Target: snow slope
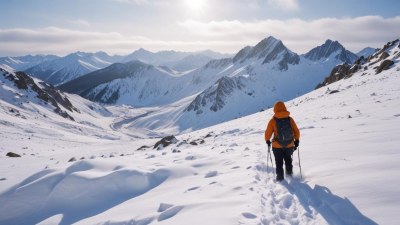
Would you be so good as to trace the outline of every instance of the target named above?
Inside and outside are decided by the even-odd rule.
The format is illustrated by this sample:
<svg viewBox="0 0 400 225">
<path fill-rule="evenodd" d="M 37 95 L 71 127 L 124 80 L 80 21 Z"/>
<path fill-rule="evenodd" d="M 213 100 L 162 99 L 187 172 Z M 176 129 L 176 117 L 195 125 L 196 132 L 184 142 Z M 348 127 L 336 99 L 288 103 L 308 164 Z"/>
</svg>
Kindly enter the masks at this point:
<svg viewBox="0 0 400 225">
<path fill-rule="evenodd" d="M 54 85 L 58 85 L 77 78 L 81 76 L 90 72 L 104 68 L 121 59 L 123 57 L 117 56 L 109 56 L 104 52 L 90 53 L 80 52 L 76 52 L 60 58 L 42 63 L 32 67 L 25 70 L 25 72 L 46 82 Z"/>
<path fill-rule="evenodd" d="M 29 68 L 45 62 L 51 61 L 56 59 L 60 57 L 53 55 L 25 55 L 27 56 L 9 57 L 0 57 L 0 66 L 5 67 L 12 68 L 12 70 L 18 71 L 22 71 Z"/>
<path fill-rule="evenodd" d="M 46 119 L 26 120 L 9 116 L 1 109 L 0 184 L 0 224 L 160 224 L 263 224 L 397 224 L 400 198 L 398 187 L 400 183 L 398 160 L 400 156 L 398 134 L 400 130 L 400 72 L 398 50 L 393 48 L 390 53 L 394 65 L 378 74 L 373 67 L 294 99 L 286 103 L 301 132 L 300 150 L 303 179 L 300 179 L 297 151 L 294 156 L 295 177 L 280 183 L 275 183 L 271 165 L 267 166 L 267 150 L 263 137 L 265 126 L 272 115 L 271 109 L 200 130 L 177 135 L 178 143 L 156 150 L 151 147 L 158 139 L 147 139 L 127 138 L 127 133 L 120 133 L 120 126 L 111 126 L 125 112 L 133 114 L 136 109 L 126 106 L 109 108 L 115 113 L 113 118 L 98 121 L 105 136 L 98 136 L 92 128 L 80 133 L 72 127 L 78 123 L 70 121 L 70 128 L 46 123 Z M 23 156 L 19 158 L 9 158 L 4 155 L 10 150 Z M 106 138 L 108 133 L 115 134 L 114 138 Z M 71 157 L 75 157 L 78 161 L 68 162 Z M 138 131 L 129 134 L 137 135 Z"/>
</svg>

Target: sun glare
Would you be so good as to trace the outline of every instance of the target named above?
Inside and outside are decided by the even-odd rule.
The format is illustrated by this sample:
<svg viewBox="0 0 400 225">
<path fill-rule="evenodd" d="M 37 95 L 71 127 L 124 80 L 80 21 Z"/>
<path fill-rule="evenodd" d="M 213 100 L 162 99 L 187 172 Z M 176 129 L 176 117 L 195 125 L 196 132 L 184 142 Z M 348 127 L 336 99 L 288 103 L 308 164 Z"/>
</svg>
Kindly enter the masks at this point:
<svg viewBox="0 0 400 225">
<path fill-rule="evenodd" d="M 204 0 L 186 0 L 186 4 L 189 9 L 196 12 L 200 12 L 203 9 L 204 5 Z"/>
</svg>

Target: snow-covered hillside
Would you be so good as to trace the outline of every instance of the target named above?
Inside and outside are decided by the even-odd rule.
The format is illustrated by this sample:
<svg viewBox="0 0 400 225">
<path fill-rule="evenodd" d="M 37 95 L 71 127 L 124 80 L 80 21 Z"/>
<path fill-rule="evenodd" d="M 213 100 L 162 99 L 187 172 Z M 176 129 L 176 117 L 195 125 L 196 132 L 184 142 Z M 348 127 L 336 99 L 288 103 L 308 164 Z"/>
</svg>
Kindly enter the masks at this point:
<svg viewBox="0 0 400 225">
<path fill-rule="evenodd" d="M 96 71 L 64 84 L 60 86 L 61 89 L 72 93 L 76 93 L 88 99 L 104 103 L 125 104 L 142 107 L 147 106 L 157 106 L 169 104 L 191 96 L 200 92 L 214 83 L 221 75 L 218 73 L 231 62 L 230 58 L 212 61 L 200 69 L 191 72 L 187 74 L 174 73 L 174 71 L 169 70 L 164 67 L 158 67 L 144 63 L 140 61 L 133 61 L 123 64 L 117 63 L 98 71 Z"/>
<path fill-rule="evenodd" d="M 22 72 L 16 72 L 10 71 L 0 68 L 0 106 L 1 116 L 2 134 L 6 134 L 11 128 L 16 135 L 22 135 L 29 139 L 33 138 L 36 134 L 43 135 L 50 140 L 57 137 L 68 136 L 72 141 L 75 135 L 79 136 L 88 134 L 88 138 L 92 136 L 112 139 L 121 137 L 121 132 L 115 133 L 109 126 L 110 121 L 115 119 L 110 111 L 97 103 L 91 102 L 76 95 L 67 94 L 60 91 L 51 85 L 45 83 Z M 2 143 L 5 136 L 1 136 Z M 109 133 L 104 130 L 109 129 Z"/>
<path fill-rule="evenodd" d="M 129 127 L 154 130 L 160 133 L 177 132 L 202 128 L 254 113 L 269 107 L 278 99 L 289 100 L 313 90 L 328 75 L 332 68 L 338 64 L 342 64 L 344 59 L 354 58 L 353 54 L 344 49 L 344 47 L 337 42 L 328 41 L 312 50 L 305 55 L 299 55 L 291 51 L 279 40 L 269 36 L 253 47 L 245 47 L 232 58 L 212 61 L 202 68 L 193 71 L 179 76 L 164 71 L 162 76 L 155 75 L 154 69 L 144 73 L 140 76 L 129 76 L 123 79 L 118 79 L 98 86 L 83 96 L 98 101 L 107 102 L 106 99 L 91 97 L 100 94 L 113 97 L 116 104 L 128 104 L 143 107 L 156 107 L 147 109 L 143 116 L 134 120 L 123 119 L 130 122 L 124 126 Z M 72 86 L 79 86 L 82 82 L 79 80 L 68 83 Z"/>
<path fill-rule="evenodd" d="M 70 81 L 90 72 L 101 69 L 108 66 L 117 61 L 121 60 L 122 57 L 118 56 L 110 56 L 104 52 L 90 53 L 80 52 L 76 52 L 60 58 L 50 61 L 45 62 L 32 67 L 25 70 L 25 72 L 46 82 L 55 85 L 59 85 L 66 82 Z"/>
<path fill-rule="evenodd" d="M 25 55 L 27 56 L 9 57 L 0 57 L 0 65 L 1 67 L 11 69 L 9 70 L 21 71 L 25 70 L 29 68 L 45 62 L 51 61 L 56 59 L 60 57 L 53 55 Z"/>
<path fill-rule="evenodd" d="M 348 78 L 340 80 L 285 103 L 301 130 L 300 152 L 303 179 L 300 179 L 297 151 L 294 156 L 295 177 L 280 183 L 275 182 L 271 166 L 267 166 L 267 150 L 263 135 L 266 124 L 273 114 L 271 109 L 200 130 L 178 135 L 171 145 L 157 150 L 152 147 L 159 139 L 140 139 L 131 137 L 145 131 L 131 131 L 119 123 L 124 113 L 141 116 L 144 109 L 114 106 L 108 109 L 115 114 L 108 117 L 96 114 L 102 120 L 88 119 L 92 124 L 79 123 L 65 119 L 55 114 L 53 122 L 41 117 L 26 120 L 10 114 L 3 106 L 0 111 L 1 146 L 0 153 L 0 224 L 199 224 L 263 224 L 397 224 L 400 198 L 398 187 L 400 183 L 399 145 L 400 121 L 400 67 L 398 46 L 386 50 L 394 64 L 377 74 L 374 65 L 359 71 Z M 75 107 L 81 98 L 69 94 Z M 4 156 L 11 151 L 22 156 L 14 158 Z M 35 115 L 32 111 L 20 112 L 26 116 Z M 2 84 L 3 90 L 11 86 Z M 1 99 L 2 106 L 9 104 Z"/>
</svg>

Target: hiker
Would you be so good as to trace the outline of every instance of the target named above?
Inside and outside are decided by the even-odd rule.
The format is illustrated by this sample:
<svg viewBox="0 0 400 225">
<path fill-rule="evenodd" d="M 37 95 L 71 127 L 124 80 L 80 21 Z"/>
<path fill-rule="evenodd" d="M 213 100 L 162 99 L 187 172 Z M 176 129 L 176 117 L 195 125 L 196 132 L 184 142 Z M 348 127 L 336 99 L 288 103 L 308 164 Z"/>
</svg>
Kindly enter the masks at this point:
<svg viewBox="0 0 400 225">
<path fill-rule="evenodd" d="M 277 181 L 284 180 L 283 161 L 285 162 L 286 175 L 292 176 L 293 172 L 292 159 L 292 155 L 299 145 L 300 132 L 294 120 L 289 116 L 291 112 L 288 112 L 284 103 L 279 101 L 274 104 L 274 116 L 269 122 L 266 129 L 265 134 L 265 140 L 269 148 L 271 146 L 271 142 L 270 140 L 273 133 L 274 135 L 272 142 L 272 149 L 274 154 L 276 169 Z"/>
</svg>

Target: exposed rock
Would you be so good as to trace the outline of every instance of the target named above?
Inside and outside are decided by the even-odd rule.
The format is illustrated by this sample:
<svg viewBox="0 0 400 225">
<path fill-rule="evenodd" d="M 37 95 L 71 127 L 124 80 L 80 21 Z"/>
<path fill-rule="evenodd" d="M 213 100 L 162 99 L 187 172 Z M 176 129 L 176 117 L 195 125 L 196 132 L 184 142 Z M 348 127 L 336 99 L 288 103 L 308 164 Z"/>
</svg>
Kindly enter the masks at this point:
<svg viewBox="0 0 400 225">
<path fill-rule="evenodd" d="M 389 53 L 385 52 L 383 52 L 380 57 L 379 60 L 381 60 L 385 59 L 390 56 Z"/>
<path fill-rule="evenodd" d="M 399 39 L 396 39 L 396 40 L 389 42 L 386 44 L 385 44 L 383 48 L 378 51 L 378 52 L 373 55 L 373 57 L 377 57 L 391 47 L 399 41 Z"/>
<path fill-rule="evenodd" d="M 141 147 L 136 150 L 138 151 L 142 151 L 147 149 L 145 148 L 150 148 L 150 146 L 144 145 L 141 146 Z"/>
<path fill-rule="evenodd" d="M 208 133 L 204 138 L 208 138 L 213 136 L 215 134 L 212 132 Z"/>
<path fill-rule="evenodd" d="M 323 82 L 316 87 L 316 89 L 326 85 L 330 84 L 339 80 L 348 78 L 352 76 L 357 72 L 362 69 L 367 70 L 369 65 L 371 66 L 377 63 L 381 62 L 379 66 L 374 67 L 376 70 L 376 75 L 385 70 L 389 69 L 394 63 L 392 60 L 386 59 L 391 55 L 386 51 L 399 41 L 398 39 L 387 43 L 382 49 L 378 49 L 376 53 L 367 57 L 366 59 L 362 56 L 355 61 L 352 65 L 346 63 L 339 65 L 335 66 L 332 70 L 329 76 L 325 78 Z M 365 72 L 362 76 L 366 74 Z"/>
<path fill-rule="evenodd" d="M 9 73 L 1 68 L 0 67 L 0 71 L 6 75 L 6 79 L 14 82 L 17 88 L 25 90 L 29 90 L 30 89 L 36 93 L 38 98 L 44 101 L 44 102 L 52 104 L 55 108 L 53 111 L 65 118 L 69 119 L 74 120 L 72 116 L 71 116 L 65 111 L 61 109 L 60 105 L 66 109 L 72 112 L 74 111 L 79 112 L 77 108 L 73 106 L 67 97 L 63 93 L 53 86 L 42 82 L 38 84 L 35 82 L 33 78 L 23 72 Z"/>
<path fill-rule="evenodd" d="M 69 159 L 68 162 L 73 162 L 77 160 L 75 157 L 73 157 Z"/>
<path fill-rule="evenodd" d="M 226 98 L 236 89 L 240 90 L 244 87 L 244 83 L 241 77 L 237 78 L 222 77 L 212 86 L 204 91 L 195 98 L 186 109 L 188 111 L 196 111 L 196 114 L 200 114 L 203 112 L 204 108 L 207 104 L 211 104 L 209 109 L 214 112 L 218 111 L 224 107 Z"/>
<path fill-rule="evenodd" d="M 331 94 L 338 93 L 340 91 L 338 90 L 334 90 L 328 93 Z"/>
<path fill-rule="evenodd" d="M 6 155 L 6 156 L 11 157 L 20 157 L 22 156 L 16 153 L 10 152 L 9 151 Z"/>
<path fill-rule="evenodd" d="M 389 59 L 385 60 L 384 60 L 376 70 L 376 74 L 378 74 L 384 70 L 385 70 L 389 69 L 393 64 L 394 66 L 394 62 L 391 60 L 387 60 Z"/>
<path fill-rule="evenodd" d="M 198 145 L 195 141 L 192 141 L 188 144 L 194 145 Z"/>
<path fill-rule="evenodd" d="M 263 64 L 268 63 L 275 60 L 280 56 L 283 55 L 278 64 L 278 69 L 282 71 L 286 71 L 288 68 L 288 64 L 294 65 L 298 64 L 300 61 L 300 57 L 296 54 L 292 52 L 291 52 L 285 47 L 281 41 L 280 40 L 273 50 L 266 55 Z"/>
<path fill-rule="evenodd" d="M 154 145 L 153 149 L 161 149 L 170 145 L 170 144 L 174 144 L 178 142 L 178 141 L 175 136 L 171 135 L 172 136 L 167 136 L 163 138 Z"/>
<path fill-rule="evenodd" d="M 335 66 L 334 68 L 333 68 L 329 76 L 325 78 L 323 82 L 316 87 L 316 89 L 327 85 L 335 82 L 342 79 L 346 78 L 351 77 L 351 75 L 359 69 L 362 67 L 357 64 L 356 64 L 352 66 L 346 63 Z"/>
</svg>

